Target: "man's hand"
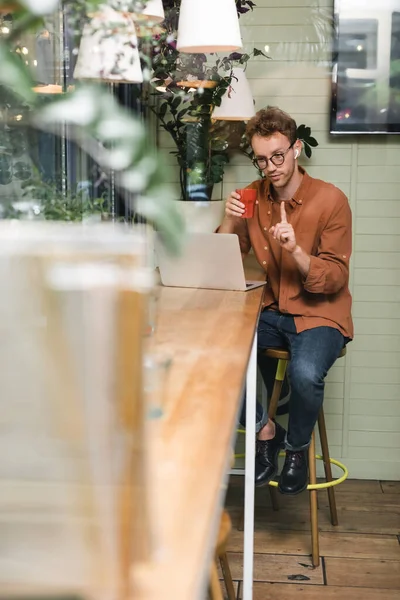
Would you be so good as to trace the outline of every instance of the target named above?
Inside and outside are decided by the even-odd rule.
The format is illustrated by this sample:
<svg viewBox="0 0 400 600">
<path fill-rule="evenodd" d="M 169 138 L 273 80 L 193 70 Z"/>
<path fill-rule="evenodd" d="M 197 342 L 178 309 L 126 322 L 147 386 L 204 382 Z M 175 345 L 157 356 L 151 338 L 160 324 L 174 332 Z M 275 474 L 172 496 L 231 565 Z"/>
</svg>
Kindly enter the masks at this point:
<svg viewBox="0 0 400 600">
<path fill-rule="evenodd" d="M 280 244 L 282 248 L 288 251 L 294 259 L 300 272 L 305 279 L 309 273 L 311 259 L 307 253 L 303 251 L 301 247 L 297 245 L 295 234 L 292 225 L 288 223 L 285 208 L 285 204 L 282 200 L 280 207 L 281 215 L 281 222 L 270 228 L 269 232 Z"/>
<path fill-rule="evenodd" d="M 281 247 L 288 251 L 289 253 L 293 253 L 296 249 L 297 245 L 295 234 L 292 226 L 289 222 L 288 224 L 285 207 L 285 203 L 283 200 L 280 205 L 281 218 L 281 222 L 274 226 L 270 227 L 269 233 L 280 243 Z"/>
<path fill-rule="evenodd" d="M 228 218 L 235 217 L 241 217 L 245 211 L 245 206 L 240 200 L 240 195 L 233 190 L 226 200 L 225 209 L 225 214 Z"/>
</svg>

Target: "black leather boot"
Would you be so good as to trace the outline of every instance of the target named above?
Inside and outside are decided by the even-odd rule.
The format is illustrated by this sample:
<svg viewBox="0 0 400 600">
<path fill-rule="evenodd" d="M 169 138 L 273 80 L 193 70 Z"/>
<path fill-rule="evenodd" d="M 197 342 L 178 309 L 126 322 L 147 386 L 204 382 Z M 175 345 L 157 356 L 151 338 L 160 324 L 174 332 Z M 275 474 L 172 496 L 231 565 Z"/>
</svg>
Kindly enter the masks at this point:
<svg viewBox="0 0 400 600">
<path fill-rule="evenodd" d="M 297 494 L 305 490 L 308 484 L 308 449 L 298 451 L 286 451 L 286 458 L 279 480 L 278 489 L 282 494 L 293 495 Z"/>
<path fill-rule="evenodd" d="M 279 451 L 284 448 L 286 432 L 284 428 L 274 421 L 276 430 L 275 431 L 275 436 L 273 439 L 264 441 L 257 439 L 256 444 L 255 473 L 255 486 L 260 487 L 267 484 L 276 474 L 278 470 L 278 461 Z"/>
</svg>

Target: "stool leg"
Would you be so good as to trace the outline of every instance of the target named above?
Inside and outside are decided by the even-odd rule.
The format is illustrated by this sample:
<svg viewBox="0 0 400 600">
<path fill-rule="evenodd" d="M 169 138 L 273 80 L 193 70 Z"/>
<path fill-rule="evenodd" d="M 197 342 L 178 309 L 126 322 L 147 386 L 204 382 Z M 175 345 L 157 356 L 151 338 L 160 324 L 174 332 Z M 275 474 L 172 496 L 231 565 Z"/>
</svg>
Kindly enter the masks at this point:
<svg viewBox="0 0 400 600">
<path fill-rule="evenodd" d="M 237 527 L 238 531 L 244 531 L 244 509 L 245 508 L 241 509 L 241 514 L 239 520 L 238 525 Z"/>
<path fill-rule="evenodd" d="M 227 592 L 228 600 L 236 600 L 236 597 L 232 577 L 227 555 L 228 554 L 224 553 L 219 556 L 220 563 Z"/>
<path fill-rule="evenodd" d="M 314 567 L 319 566 L 320 559 L 319 558 L 319 543 L 318 520 L 317 494 L 317 490 L 310 490 L 310 509 L 311 527 L 312 549 L 312 562 Z M 315 442 L 315 434 L 313 431 L 311 442 L 309 449 L 309 478 L 310 484 L 315 484 L 317 480 L 316 477 Z"/>
<path fill-rule="evenodd" d="M 277 410 L 278 403 L 280 396 L 285 375 L 287 366 L 287 361 L 279 359 L 278 362 L 273 389 L 270 401 L 269 406 L 268 414 L 269 418 L 275 418 Z M 279 511 L 279 505 L 278 496 L 276 488 L 269 486 L 271 500 L 273 511 Z"/>
<path fill-rule="evenodd" d="M 272 507 L 274 511 L 279 511 L 279 504 L 278 497 L 277 488 L 272 486 L 268 486 L 271 500 Z"/>
<path fill-rule="evenodd" d="M 277 410 L 278 403 L 280 396 L 283 383 L 286 371 L 287 361 L 280 359 L 278 362 L 275 378 L 274 386 L 270 400 L 268 414 L 269 418 L 275 418 Z"/>
<path fill-rule="evenodd" d="M 333 480 L 332 474 L 329 451 L 324 412 L 322 408 L 321 409 L 318 418 L 318 425 L 325 473 L 326 481 L 329 482 Z M 338 522 L 337 511 L 334 488 L 328 486 L 327 490 L 330 509 L 331 521 L 332 525 L 337 526 Z"/>
<path fill-rule="evenodd" d="M 280 396 L 285 375 L 287 366 L 287 361 L 280 359 L 278 363 L 276 372 L 274 385 L 270 401 L 269 406 L 268 414 L 269 418 L 275 418 L 277 410 L 278 403 Z M 279 505 L 278 496 L 276 488 L 269 486 L 272 506 L 274 511 L 279 511 Z"/>
<path fill-rule="evenodd" d="M 276 372 L 274 386 L 269 404 L 268 415 L 269 418 L 275 418 L 278 404 L 287 367 L 287 361 L 279 358 Z M 272 506 L 274 511 L 279 510 L 278 496 L 275 488 L 270 486 L 270 494 Z M 238 525 L 238 531 L 244 531 L 244 512 L 243 510 Z"/>
<path fill-rule="evenodd" d="M 209 586 L 209 595 L 211 600 L 224 600 L 219 579 L 218 576 L 218 572 L 215 560 L 213 560 L 211 566 Z"/>
<path fill-rule="evenodd" d="M 274 511 L 279 511 L 279 502 L 278 498 L 277 489 L 276 488 L 272 486 L 268 486 L 271 500 L 271 504 Z M 244 531 L 244 509 L 242 509 L 241 512 L 237 527 L 238 531 Z"/>
</svg>

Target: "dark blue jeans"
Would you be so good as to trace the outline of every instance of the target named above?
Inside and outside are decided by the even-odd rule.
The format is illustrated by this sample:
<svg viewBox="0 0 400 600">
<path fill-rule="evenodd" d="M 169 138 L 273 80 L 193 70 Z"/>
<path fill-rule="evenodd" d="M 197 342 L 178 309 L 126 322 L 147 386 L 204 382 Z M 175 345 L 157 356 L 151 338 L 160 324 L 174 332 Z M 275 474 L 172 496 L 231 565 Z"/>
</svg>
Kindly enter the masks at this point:
<svg viewBox="0 0 400 600">
<path fill-rule="evenodd" d="M 289 417 L 286 447 L 290 450 L 299 450 L 307 448 L 323 402 L 324 392 L 324 380 L 330 368 L 335 362 L 347 340 L 337 329 L 325 326 L 317 327 L 297 334 L 293 316 L 273 311 L 265 310 L 261 313 L 258 328 L 258 350 L 275 347 L 286 348 L 290 350 L 291 356 L 288 373 L 291 389 L 289 408 Z M 276 365 L 276 361 L 259 355 L 258 364 L 269 395 L 271 395 Z M 257 432 L 269 421 L 261 405 L 257 402 Z M 245 403 L 244 401 L 240 422 L 245 427 Z"/>
</svg>

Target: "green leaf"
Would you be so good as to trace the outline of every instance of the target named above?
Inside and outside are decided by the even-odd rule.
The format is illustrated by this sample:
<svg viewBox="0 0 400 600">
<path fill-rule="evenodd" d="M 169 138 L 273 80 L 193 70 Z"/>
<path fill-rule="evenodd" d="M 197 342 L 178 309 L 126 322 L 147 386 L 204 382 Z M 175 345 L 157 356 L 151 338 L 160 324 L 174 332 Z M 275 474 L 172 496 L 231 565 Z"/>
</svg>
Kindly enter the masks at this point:
<svg viewBox="0 0 400 600">
<path fill-rule="evenodd" d="M 181 102 L 181 98 L 178 96 L 176 97 L 175 97 L 170 106 L 171 106 L 171 109 L 176 109 L 180 106 Z"/>
<path fill-rule="evenodd" d="M 304 146 L 304 150 L 307 157 L 307 158 L 311 158 L 312 152 L 312 150 L 310 146 L 305 142 L 303 142 Z"/>
<path fill-rule="evenodd" d="M 24 99 L 28 103 L 33 105 L 36 101 L 36 96 L 32 89 L 34 85 L 33 81 L 25 65 L 19 56 L 9 50 L 8 46 L 1 42 L 0 43 L 0 84 L 10 90 L 14 95 Z"/>
<path fill-rule="evenodd" d="M 310 136 L 311 137 L 307 137 L 306 141 L 308 145 L 313 146 L 311 147 L 316 147 L 318 146 L 318 142 L 314 137 Z"/>
<path fill-rule="evenodd" d="M 135 207 L 137 211 L 149 221 L 155 224 L 158 231 L 164 244 L 169 251 L 174 254 L 178 254 L 180 250 L 183 239 L 183 234 L 185 227 L 184 221 L 181 215 L 173 201 L 173 193 L 164 187 L 155 188 L 152 192 L 152 195 L 141 196 L 137 199 Z"/>
<path fill-rule="evenodd" d="M 47 131 L 57 132 L 61 123 L 69 125 L 70 138 L 86 151 L 106 172 L 114 171 L 116 183 L 125 193 L 125 200 L 129 203 L 132 199 L 132 208 L 153 223 L 156 229 L 162 231 L 169 249 L 176 252 L 182 239 L 183 222 L 175 212 L 173 203 L 168 201 L 174 196 L 168 189 L 164 167 L 160 156 L 148 142 L 147 132 L 142 122 L 126 109 L 120 106 L 114 97 L 102 87 L 81 85 L 74 93 L 65 96 L 36 112 L 34 119 L 34 124 Z"/>
<path fill-rule="evenodd" d="M 28 180 L 31 175 L 31 170 L 29 165 L 28 164 L 21 161 L 18 161 L 14 166 L 14 174 L 17 179 L 22 180 Z"/>
<path fill-rule="evenodd" d="M 305 135 L 305 131 L 306 127 L 304 124 L 302 124 L 297 127 L 297 129 L 296 134 L 299 140 L 303 139 Z"/>
<path fill-rule="evenodd" d="M 11 163 L 9 158 L 8 157 L 4 155 L 0 155 L 0 185 L 6 185 L 12 182 L 11 167 Z"/>
<path fill-rule="evenodd" d="M 167 102 L 163 102 L 160 106 L 158 113 L 159 113 L 159 116 L 162 120 L 165 116 L 168 108 L 168 104 Z"/>
<path fill-rule="evenodd" d="M 254 48 L 253 51 L 253 55 L 254 57 L 259 56 L 263 56 L 269 59 L 271 58 L 262 51 L 256 48 Z"/>
<path fill-rule="evenodd" d="M 212 163 L 222 165 L 222 164 L 226 164 L 229 160 L 227 155 L 220 154 L 216 154 L 211 157 L 211 159 Z"/>
</svg>

